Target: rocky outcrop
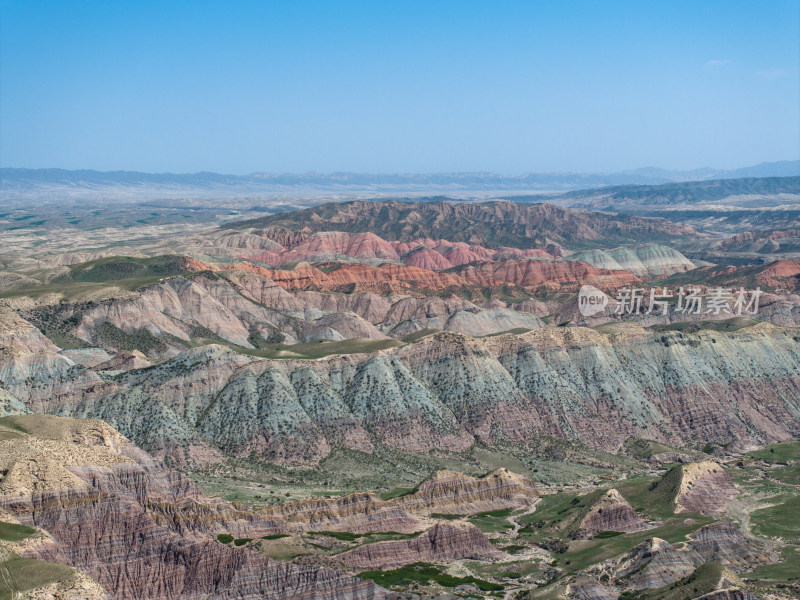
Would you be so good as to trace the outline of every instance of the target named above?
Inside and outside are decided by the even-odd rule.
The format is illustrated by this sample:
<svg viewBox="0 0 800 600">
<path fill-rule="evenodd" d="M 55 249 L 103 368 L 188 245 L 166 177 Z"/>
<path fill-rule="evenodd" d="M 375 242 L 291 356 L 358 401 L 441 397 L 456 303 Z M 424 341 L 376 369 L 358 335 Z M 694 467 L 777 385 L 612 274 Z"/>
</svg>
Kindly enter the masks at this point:
<svg viewBox="0 0 800 600">
<path fill-rule="evenodd" d="M 577 532 L 580 537 L 589 537 L 596 533 L 604 531 L 629 532 L 640 531 L 647 528 L 647 524 L 634 510 L 616 489 L 610 489 L 595 500 L 590 506 L 581 521 Z"/>
<path fill-rule="evenodd" d="M 397 261 L 401 260 L 392 244 L 372 233 L 366 232 L 352 235 L 344 232 L 331 231 L 314 233 L 295 246 L 282 257 L 282 262 L 318 262 L 328 260 L 332 260 L 341 255 L 354 258 L 375 258 Z"/>
<path fill-rule="evenodd" d="M 621 592 L 628 590 L 658 590 L 662 588 L 672 590 L 696 581 L 702 581 L 707 588 L 701 592 L 697 591 L 702 597 L 735 598 L 749 598 L 747 590 L 735 573 L 747 571 L 756 566 L 776 561 L 778 556 L 767 551 L 762 543 L 746 538 L 732 523 L 722 522 L 703 527 L 690 536 L 689 542 L 678 548 L 660 538 L 650 538 L 624 555 L 593 567 L 570 583 L 570 597 L 589 600 L 596 598 L 617 598 Z M 698 570 L 703 576 L 698 579 Z"/>
<path fill-rule="evenodd" d="M 435 270 L 445 270 L 453 267 L 452 263 L 440 253 L 430 249 L 424 248 L 419 248 L 406 255 L 403 259 L 403 263 L 408 266 L 414 266 L 422 269 Z"/>
<path fill-rule="evenodd" d="M 229 286 L 215 278 L 201 276 L 191 280 L 180 277 L 172 278 L 145 290 L 135 299 L 101 304 L 83 315 L 80 325 L 75 329 L 75 336 L 100 346 L 107 342 L 99 333 L 102 323 L 108 323 L 130 336 L 143 329 L 156 334 L 167 334 L 185 341 L 191 340 L 193 328 L 200 327 L 225 340 L 243 347 L 253 348 L 248 339 L 250 332 L 246 324 L 245 315 L 262 323 L 275 323 L 275 316 L 237 294 Z"/>
<path fill-rule="evenodd" d="M 477 478 L 451 471 L 438 471 L 423 482 L 413 493 L 384 501 L 373 494 L 354 494 L 332 499 L 314 499 L 261 510 L 261 514 L 271 518 L 281 519 L 291 529 L 303 531 L 347 531 L 355 533 L 380 532 L 397 532 L 408 533 L 420 531 L 428 527 L 430 520 L 425 518 L 434 513 L 467 515 L 499 510 L 526 508 L 536 501 L 538 493 L 529 479 L 504 469 L 500 469 L 481 478 Z"/>
<path fill-rule="evenodd" d="M 530 480 L 506 469 L 499 469 L 481 478 L 475 478 L 452 471 L 440 471 L 435 473 L 422 483 L 414 494 L 399 498 L 395 501 L 397 505 L 412 513 L 427 514 L 433 513 L 466 515 L 508 509 L 517 509 L 526 508 L 538 499 L 538 493 Z"/>
<path fill-rule="evenodd" d="M 82 348 L 78 349 L 66 349 L 61 351 L 60 354 L 68 358 L 78 365 L 91 368 L 112 359 L 113 355 L 100 348 Z"/>
<path fill-rule="evenodd" d="M 485 336 L 518 329 L 539 329 L 544 327 L 543 322 L 533 314 L 520 312 L 503 308 L 496 308 L 472 312 L 464 310 L 457 311 L 449 316 L 442 329 L 477 337 Z"/>
<path fill-rule="evenodd" d="M 526 287 L 535 287 L 544 285 L 549 287 L 560 288 L 568 284 L 577 289 L 584 282 L 603 289 L 623 287 L 639 281 L 638 277 L 626 271 L 614 271 L 597 267 L 578 260 L 563 259 L 558 261 L 537 259 L 508 259 L 494 263 L 482 263 L 465 267 L 458 271 L 459 275 L 474 285 L 484 285 L 492 281 L 513 284 Z"/>
<path fill-rule="evenodd" d="M 660 481 L 655 491 L 671 499 L 674 503 L 676 512 L 688 512 L 697 511 L 709 514 L 717 514 L 721 512 L 727 502 L 738 494 L 738 490 L 730 477 L 718 463 L 711 461 L 689 463 L 673 467 Z"/>
<path fill-rule="evenodd" d="M 27 591 L 24 596 L 26 600 L 110 600 L 110 597 L 102 586 L 81 571 L 76 570 L 72 576 L 64 580 L 52 583 Z"/>
<path fill-rule="evenodd" d="M 24 470 L 30 474 L 27 487 L 3 485 L 0 506 L 22 523 L 46 530 L 53 542 L 33 547 L 25 555 L 77 567 L 90 575 L 116 599 L 283 598 L 367 599 L 384 597 L 380 587 L 325 568 L 280 564 L 245 548 L 230 548 L 213 540 L 218 531 L 253 537 L 285 531 L 281 522 L 260 517 L 226 502 L 205 497 L 192 482 L 153 460 L 100 421 L 80 422 L 36 415 L 13 417 L 30 435 L 16 430 L 17 436 L 0 438 L 0 454 L 5 472 Z M 35 464 L 45 461 L 61 466 L 58 472 L 27 467 L 32 454 L 18 455 L 19 447 L 31 447 Z"/>
<path fill-rule="evenodd" d="M 635 548 L 622 558 L 615 574 L 617 578 L 633 589 L 650 589 L 665 586 L 692 573 L 699 562 L 699 556 L 689 549 L 679 550 L 661 538 L 650 538 Z"/>
<path fill-rule="evenodd" d="M 800 230 L 796 229 L 774 231 L 744 232 L 721 240 L 714 245 L 715 249 L 727 252 L 741 252 L 765 254 L 772 254 L 782 252 L 800 252 Z"/>
<path fill-rule="evenodd" d="M 104 381 L 94 372 L 78 365 L 67 357 L 60 354 L 59 349 L 34 326 L 14 313 L 0 309 L 0 384 L 10 393 L 24 403 L 29 410 L 43 412 L 43 403 L 58 402 L 65 407 L 72 406 L 78 396 L 93 396 L 107 392 L 113 387 Z"/>
<path fill-rule="evenodd" d="M 94 371 L 118 371 L 116 370 L 126 371 L 145 368 L 151 365 L 151 363 L 144 354 L 139 351 L 135 350 L 130 352 L 121 352 L 117 354 L 112 358 L 104 362 L 97 364 L 92 367 Z"/>
<path fill-rule="evenodd" d="M 578 574 L 567 587 L 567 597 L 576 600 L 617 600 L 620 595 L 619 590 L 612 586 L 602 583 L 592 576 L 585 574 Z"/>
<path fill-rule="evenodd" d="M 635 329 L 611 337 L 586 329 L 541 329 L 522 335 L 472 340 L 449 332 L 429 336 L 412 345 L 375 356 L 322 359 L 311 365 L 290 361 L 253 360 L 230 352 L 224 364 L 194 352 L 117 381 L 118 391 L 99 399 L 81 402 L 81 415 L 101 415 L 137 439 L 152 440 L 162 418 L 185 431 L 237 452 L 258 446 L 267 457 L 273 448 L 289 453 L 308 447 L 307 459 L 320 455 L 321 424 L 307 410 L 319 396 L 340 400 L 330 405 L 344 419 L 404 448 L 466 447 L 472 438 L 523 440 L 538 432 L 580 441 L 614 451 L 631 435 L 679 445 L 693 438 L 724 443 L 745 444 L 785 439 L 800 429 L 795 417 L 800 377 L 796 343 L 780 331 L 764 326 L 729 334 L 710 332 L 689 336 L 677 332 L 653 335 Z M 313 397 L 290 389 L 285 374 L 309 365 L 320 380 Z M 75 387 L 68 402 L 50 398 L 45 410 L 58 411 L 77 404 Z M 245 397 L 261 397 L 276 410 L 258 413 Z M 173 376 L 192 396 L 188 405 L 170 389 Z M 147 424 L 152 409 L 129 413 L 132 405 L 157 408 L 163 416 Z M 224 365 L 206 385 L 206 369 Z M 191 376 L 184 375 L 187 356 L 194 356 Z M 30 389 L 17 397 L 31 407 Z M 231 423 L 227 416 L 241 410 L 241 418 Z M 726 363 L 710 360 L 711 356 L 726 356 Z M 441 434 L 460 440 L 454 447 Z M 248 363 L 254 366 L 247 372 L 235 370 Z M 275 396 L 269 390 L 274 388 L 286 391 Z M 256 435 L 264 441 L 251 447 Z M 283 444 L 292 437 L 298 442 Z M 228 385 L 229 391 L 217 396 Z"/>
<path fill-rule="evenodd" d="M 800 260 L 777 260 L 766 265 L 744 266 L 725 265 L 700 267 L 680 277 L 676 282 L 685 285 L 691 285 L 711 289 L 719 287 L 736 290 L 740 288 L 751 290 L 757 288 L 783 295 L 784 299 L 789 299 L 800 290 Z"/>
<path fill-rule="evenodd" d="M 400 507 L 397 501 L 382 501 L 376 494 L 361 493 L 348 495 L 333 499 L 316 499 L 286 504 L 261 510 L 260 514 L 268 518 L 281 519 L 291 530 L 306 531 L 341 531 L 357 533 L 384 532 L 411 533 L 427 529 L 428 523 L 410 514 Z"/>
<path fill-rule="evenodd" d="M 466 523 L 453 523 L 451 524 L 438 524 L 424 533 L 410 540 L 387 541 L 368 544 L 346 552 L 337 557 L 348 567 L 359 570 L 374 569 L 389 569 L 416 562 L 440 562 L 461 559 L 483 559 L 500 557 L 503 553 L 497 550 L 476 526 Z"/>
<path fill-rule="evenodd" d="M 261 273 L 288 291 L 322 291 L 333 292 L 370 291 L 383 295 L 388 293 L 416 288 L 437 290 L 452 286 L 460 287 L 470 285 L 470 282 L 456 275 L 431 271 L 412 266 L 385 264 L 377 266 L 362 264 L 342 264 L 333 270 L 325 272 L 316 267 L 306 263 L 302 263 L 291 270 L 276 270 L 260 269 Z"/>
<path fill-rule="evenodd" d="M 22 402 L 6 390 L 0 387 L 0 417 L 12 415 L 23 414 L 30 412 Z"/>
<path fill-rule="evenodd" d="M 765 543 L 747 537 L 732 523 L 728 521 L 722 521 L 702 527 L 691 535 L 688 548 L 700 556 L 700 562 L 717 562 L 737 573 L 749 570 L 758 565 L 778 561 L 778 555 L 769 551 Z"/>
<path fill-rule="evenodd" d="M 157 365 L 102 379 L 91 369 L 76 364 L 45 339 L 30 335 L 32 354 L 9 335 L 10 349 L 0 350 L 0 381 L 30 410 L 105 419 L 151 451 L 181 462 L 214 460 L 220 449 L 242 455 L 254 454 L 279 463 L 300 464 L 321 460 L 337 445 L 369 452 L 374 439 L 408 451 L 465 451 L 476 439 L 486 443 L 510 442 L 525 444 L 534 436 L 549 435 L 616 452 L 628 438 L 637 437 L 677 446 L 710 442 L 739 446 L 785 440 L 800 433 L 800 353 L 792 331 L 761 324 L 729 333 L 706 330 L 691 335 L 676 331 L 654 333 L 634 324 L 620 324 L 608 333 L 577 327 L 539 328 L 520 335 L 503 335 L 478 339 L 450 332 L 435 333 L 410 344 L 372 354 L 334 356 L 313 361 L 254 358 L 214 345 L 186 351 Z M 422 324 L 444 319 L 449 311 L 472 310 L 463 299 L 399 299 L 391 305 L 381 325 L 413 317 Z M 377 314 L 385 308 L 366 294 L 349 301 Z"/>
</svg>

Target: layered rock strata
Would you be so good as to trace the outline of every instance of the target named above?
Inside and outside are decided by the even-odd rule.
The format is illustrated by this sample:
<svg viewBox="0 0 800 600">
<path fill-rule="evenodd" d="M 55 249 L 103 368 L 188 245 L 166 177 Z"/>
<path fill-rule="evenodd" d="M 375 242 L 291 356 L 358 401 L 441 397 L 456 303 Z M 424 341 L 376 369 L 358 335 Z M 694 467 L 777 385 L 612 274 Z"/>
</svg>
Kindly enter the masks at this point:
<svg viewBox="0 0 800 600">
<path fill-rule="evenodd" d="M 260 514 L 269 518 L 281 519 L 291 529 L 304 531 L 347 531 L 355 533 L 380 532 L 417 532 L 426 529 L 431 521 L 425 518 L 433 513 L 467 515 L 500 510 L 528 508 L 539 498 L 538 493 L 529 479 L 504 469 L 499 469 L 479 479 L 451 471 L 438 471 L 421 484 L 413 493 L 384 501 L 373 494 L 354 494 L 333 499 L 316 499 L 263 509 Z"/>
<path fill-rule="evenodd" d="M 676 512 L 689 512 L 696 511 L 708 514 L 719 514 L 729 500 L 737 495 L 739 491 L 731 478 L 719 464 L 713 461 L 703 461 L 675 466 L 662 478 L 655 491 L 664 494 L 674 502 Z"/>
<path fill-rule="evenodd" d="M 410 540 L 387 541 L 368 544 L 341 554 L 337 557 L 350 568 L 361 570 L 372 569 L 389 569 L 416 562 L 441 562 L 462 559 L 485 559 L 501 557 L 503 553 L 497 550 L 480 530 L 472 524 L 452 523 L 454 524 L 438 524 L 424 533 Z"/>
<path fill-rule="evenodd" d="M 320 461 L 336 446 L 370 453 L 376 441 L 408 451 L 462 451 L 477 441 L 491 445 L 501 442 L 525 443 L 535 436 L 548 435 L 615 452 L 632 436 L 676 446 L 713 442 L 739 448 L 751 444 L 781 441 L 800 434 L 800 352 L 794 331 L 761 324 L 735 332 L 653 333 L 635 325 L 620 325 L 608 335 L 588 328 L 544 328 L 521 334 L 477 339 L 445 331 L 407 345 L 370 354 L 327 357 L 316 361 L 260 359 L 214 345 L 189 350 L 154 366 L 105 377 L 59 353 L 58 348 L 22 320 L 19 337 L 0 350 L 0 382 L 29 410 L 104 419 L 147 449 L 180 462 L 218 460 L 220 451 L 242 456 L 254 455 L 277 463 L 306 464 Z M 706 488 L 717 500 L 722 495 L 698 482 L 686 502 Z"/>
<path fill-rule="evenodd" d="M 645 521 L 635 512 L 633 508 L 616 489 L 610 489 L 599 497 L 590 507 L 581 521 L 577 532 L 579 537 L 590 537 L 595 534 L 604 531 L 627 532 L 636 532 L 647 528 Z"/>
<path fill-rule="evenodd" d="M 286 531 L 280 522 L 257 516 L 222 500 L 206 498 L 191 481 L 162 466 L 100 421 L 81 422 L 37 415 L 6 418 L 1 424 L 0 455 L 4 476 L 0 506 L 20 522 L 46 530 L 53 542 L 28 549 L 26 556 L 77 567 L 93 577 L 115 599 L 170 599 L 233 598 L 360 599 L 383 598 L 384 592 L 374 584 L 328 569 L 279 563 L 244 548 L 231 548 L 214 541 L 215 534 L 223 531 L 252 538 Z"/>
</svg>

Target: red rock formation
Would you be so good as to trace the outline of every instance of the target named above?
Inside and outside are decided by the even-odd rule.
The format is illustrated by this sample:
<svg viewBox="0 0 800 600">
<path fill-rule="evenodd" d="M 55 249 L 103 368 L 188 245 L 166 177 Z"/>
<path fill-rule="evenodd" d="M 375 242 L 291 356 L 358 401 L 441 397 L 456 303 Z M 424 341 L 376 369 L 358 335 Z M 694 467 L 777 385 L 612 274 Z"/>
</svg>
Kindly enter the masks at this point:
<svg viewBox="0 0 800 600">
<path fill-rule="evenodd" d="M 285 289 L 290 290 L 318 290 L 330 288 L 334 285 L 325 273 L 315 267 L 305 264 L 299 265 L 291 270 L 274 270 L 266 269 L 247 263 L 232 265 L 233 270 L 250 270 L 266 277 L 270 279 Z"/>
<path fill-rule="evenodd" d="M 385 264 L 378 267 L 373 267 L 365 265 L 345 265 L 328 274 L 332 281 L 340 284 L 356 283 L 354 284 L 390 283 L 399 284 L 404 287 L 416 287 L 434 289 L 439 289 L 450 286 L 458 286 L 469 285 L 463 278 L 451 274 L 439 273 L 415 267 Z"/>
<path fill-rule="evenodd" d="M 320 232 L 311 235 L 281 256 L 280 263 L 319 260 L 317 257 L 332 257 L 336 255 L 344 255 L 355 258 L 366 259 L 384 259 L 398 261 L 399 257 L 393 246 L 388 242 L 371 233 L 350 234 L 342 232 Z"/>
<path fill-rule="evenodd" d="M 413 251 L 403 258 L 403 262 L 407 265 L 429 270 L 443 270 L 451 268 L 453 265 L 441 254 L 434 250 L 423 248 L 418 250 Z"/>
<path fill-rule="evenodd" d="M 797 279 L 800 274 L 800 261 L 796 260 L 778 260 L 766 266 L 756 278 L 759 282 L 768 287 L 775 288 L 784 287 L 787 282 L 794 288 L 798 283 Z M 785 280 L 792 278 L 791 283 Z"/>
<path fill-rule="evenodd" d="M 685 286 L 695 286 L 703 288 L 714 288 L 718 287 L 750 290 L 758 287 L 762 289 L 785 290 L 791 293 L 800 290 L 800 260 L 777 260 L 767 265 L 749 266 L 735 266 L 729 265 L 701 267 L 688 272 L 679 282 Z"/>
<path fill-rule="evenodd" d="M 580 261 L 564 261 L 525 259 L 509 259 L 495 263 L 482 263 L 458 273 L 466 278 L 474 281 L 481 275 L 504 282 L 525 286 L 536 286 L 544 284 L 558 284 L 580 282 L 590 283 L 600 288 L 621 287 L 639 281 L 637 277 L 625 271 L 614 271 L 598 268 Z"/>
<path fill-rule="evenodd" d="M 483 262 L 492 260 L 496 251 L 487 249 L 481 246 L 467 244 L 462 242 L 458 243 L 453 243 L 442 240 L 436 245 L 436 250 L 443 254 L 452 265 L 456 266 L 476 262 Z"/>
<path fill-rule="evenodd" d="M 288 290 L 338 291 L 347 286 L 365 291 L 377 290 L 383 294 L 392 289 L 401 290 L 412 288 L 442 289 L 446 287 L 472 285 L 469 281 L 457 275 L 436 272 L 411 266 L 403 266 L 392 264 L 385 264 L 377 266 L 358 264 L 344 264 L 327 273 L 310 265 L 302 264 L 291 270 L 271 270 L 251 265 L 232 265 L 233 269 L 251 270 L 267 277 Z M 500 282 L 492 281 L 495 285 Z"/>
</svg>

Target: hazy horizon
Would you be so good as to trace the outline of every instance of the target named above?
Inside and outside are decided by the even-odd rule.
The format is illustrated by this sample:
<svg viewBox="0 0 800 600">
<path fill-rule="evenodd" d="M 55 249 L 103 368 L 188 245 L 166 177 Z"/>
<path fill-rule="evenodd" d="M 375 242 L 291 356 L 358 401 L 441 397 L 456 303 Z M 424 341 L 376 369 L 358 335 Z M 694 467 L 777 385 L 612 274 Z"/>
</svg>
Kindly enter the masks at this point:
<svg viewBox="0 0 800 600">
<path fill-rule="evenodd" d="M 277 171 L 257 170 L 246 173 L 233 173 L 209 170 L 195 171 L 145 171 L 129 169 L 99 169 L 88 167 L 65 168 L 58 166 L 32 167 L 21 165 L 0 165 L 0 169 L 40 171 L 55 170 L 55 171 L 109 173 L 140 173 L 150 175 L 167 175 L 184 176 L 208 174 L 237 177 L 262 176 L 323 176 L 342 175 L 381 176 L 421 176 L 444 175 L 481 175 L 507 177 L 523 177 L 531 175 L 607 175 L 642 172 L 650 170 L 672 173 L 688 173 L 708 171 L 734 171 L 748 168 L 789 163 L 800 164 L 800 159 L 784 159 L 786 160 L 762 161 L 752 164 L 723 167 L 708 165 L 684 169 L 669 169 L 655 165 L 626 168 L 615 171 L 599 171 L 595 172 L 571 170 L 552 171 L 507 172 L 482 170 L 464 171 L 421 171 L 415 172 L 393 171 L 356 171 L 352 170 L 330 171 L 322 171 L 312 170 L 291 172 L 287 171 Z"/>
</svg>

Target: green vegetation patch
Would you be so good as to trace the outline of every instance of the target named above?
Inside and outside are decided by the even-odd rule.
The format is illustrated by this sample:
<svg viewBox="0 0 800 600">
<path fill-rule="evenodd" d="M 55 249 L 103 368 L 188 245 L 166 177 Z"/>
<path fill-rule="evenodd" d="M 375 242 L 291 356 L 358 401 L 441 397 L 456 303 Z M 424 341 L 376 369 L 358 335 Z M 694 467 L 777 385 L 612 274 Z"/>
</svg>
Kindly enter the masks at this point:
<svg viewBox="0 0 800 600">
<path fill-rule="evenodd" d="M 278 533 L 280 534 L 272 534 L 260 537 L 262 538 L 260 539 L 269 540 L 275 540 L 285 538 L 291 536 L 288 534 L 284 534 Z"/>
<path fill-rule="evenodd" d="M 253 538 L 236 538 L 238 539 L 234 539 L 233 544 L 238 547 L 246 544 L 252 541 Z"/>
<path fill-rule="evenodd" d="M 591 539 L 606 539 L 616 537 L 623 534 L 625 532 L 613 531 L 601 531 L 594 535 Z"/>
<path fill-rule="evenodd" d="M 628 438 L 623 447 L 626 454 L 635 458 L 644 459 L 663 453 L 685 453 L 687 452 L 652 440 L 637 438 Z"/>
<path fill-rule="evenodd" d="M 711 518 L 702 516 L 698 513 L 688 513 L 668 520 L 661 526 L 656 528 L 634 533 L 629 533 L 607 538 L 593 538 L 589 540 L 581 540 L 571 543 L 564 557 L 563 563 L 569 571 L 575 572 L 607 559 L 629 551 L 651 537 L 659 537 L 671 543 L 686 541 L 689 535 L 701 527 L 712 522 Z"/>
<path fill-rule="evenodd" d="M 4 522 L 0 522 L 0 540 L 8 542 L 18 542 L 36 533 L 35 529 L 27 526 Z"/>
<path fill-rule="evenodd" d="M 24 427 L 20 424 L 18 417 L 22 415 L 13 415 L 0 418 L 0 425 L 1 425 L 17 432 L 25 434 L 31 433 Z"/>
<path fill-rule="evenodd" d="M 755 325 L 759 322 L 751 318 L 738 316 L 728 319 L 716 321 L 692 321 L 652 325 L 650 329 L 657 332 L 678 331 L 685 333 L 696 333 L 700 331 L 735 332 Z"/>
<path fill-rule="evenodd" d="M 666 518 L 674 514 L 675 508 L 675 502 L 683 476 L 683 470 L 680 464 L 671 469 L 659 479 L 655 478 L 637 478 L 618 483 L 617 489 L 627 501 L 635 508 L 652 518 Z"/>
<path fill-rule="evenodd" d="M 466 577 L 457 577 L 446 574 L 436 567 L 428 563 L 417 562 L 397 569 L 385 571 L 366 571 L 359 573 L 358 577 L 371 580 L 384 587 L 405 587 L 412 583 L 427 585 L 434 583 L 450 588 L 465 584 L 472 584 L 484 592 L 500 591 L 504 589 L 503 585 L 496 584 L 470 576 Z"/>
<path fill-rule="evenodd" d="M 800 520 L 798 516 L 800 512 L 800 496 L 790 494 L 773 497 L 769 502 L 776 502 L 775 505 L 753 511 L 750 516 L 752 525 L 755 531 L 762 535 L 777 537 L 782 537 L 790 541 L 800 542 Z"/>
<path fill-rule="evenodd" d="M 417 537 L 420 533 L 402 533 L 393 531 L 379 532 L 359 533 L 328 531 L 319 531 L 317 532 L 308 532 L 308 535 L 317 536 L 325 536 L 334 538 L 341 541 L 353 542 L 363 539 L 368 542 L 403 539 L 407 539 Z"/>
<path fill-rule="evenodd" d="M 796 546 L 787 546 L 782 549 L 780 562 L 773 564 L 759 566 L 751 572 L 748 576 L 765 582 L 777 582 L 800 581 L 800 547 Z"/>
<path fill-rule="evenodd" d="M 482 336 L 479 336 L 486 338 L 495 337 L 506 334 L 519 335 L 530 332 L 532 330 L 528 328 L 523 328 L 514 328 L 507 330 Z"/>
<path fill-rule="evenodd" d="M 404 337 L 402 341 L 406 343 L 412 343 L 430 335 L 434 334 L 442 330 L 434 329 L 428 328 L 410 334 Z"/>
<path fill-rule="evenodd" d="M 760 449 L 755 451 L 749 452 L 747 455 L 753 458 L 762 460 L 769 463 L 795 461 L 800 461 L 800 441 L 793 441 L 767 445 Z"/>
<path fill-rule="evenodd" d="M 530 514 L 524 515 L 519 519 L 520 524 L 524 524 L 523 532 L 526 536 L 538 541 L 547 541 L 554 537 L 561 538 L 570 538 L 579 528 L 582 520 L 596 500 L 606 492 L 603 488 L 583 495 L 567 494 L 560 494 L 544 495 L 536 511 Z"/>
<path fill-rule="evenodd" d="M 137 350 L 146 355 L 162 352 L 167 349 L 167 344 L 144 327 L 138 329 L 133 333 L 128 333 L 120 329 L 107 321 L 103 321 L 95 330 L 98 341 L 102 344 L 128 351 Z"/>
<path fill-rule="evenodd" d="M 107 257 L 71 266 L 70 272 L 54 281 L 95 282 L 115 281 L 134 278 L 151 277 L 159 278 L 178 275 L 187 271 L 184 257 L 173 255 L 166 255 L 146 258 L 128 257 Z"/>
<path fill-rule="evenodd" d="M 417 489 L 415 486 L 414 488 L 408 487 L 398 487 L 393 489 L 379 494 L 380 498 L 385 501 L 409 495 L 415 493 Z"/>
<path fill-rule="evenodd" d="M 234 537 L 232 535 L 228 534 L 218 534 L 217 539 L 220 543 L 225 544 L 229 544 L 233 542 L 234 541 Z"/>
<path fill-rule="evenodd" d="M 68 566 L 27 558 L 14 556 L 9 559 L 0 563 L 0 600 L 14 600 L 27 591 L 41 587 L 73 577 L 73 570 Z"/>
<path fill-rule="evenodd" d="M 317 532 L 309 532 L 309 535 L 321 536 L 320 535 L 334 538 L 339 540 L 346 541 L 354 541 L 360 538 L 365 536 L 367 534 L 362 534 L 347 532 L 323 531 Z"/>
<path fill-rule="evenodd" d="M 356 338 L 337 341 L 321 340 L 290 345 L 277 344 L 265 346 L 256 350 L 239 347 L 234 348 L 240 353 L 263 358 L 284 358 L 291 359 L 302 358 L 313 359 L 338 354 L 350 354 L 369 353 L 403 345 L 399 340 L 391 339 L 369 339 Z"/>
<path fill-rule="evenodd" d="M 512 513 L 511 509 L 500 510 L 481 513 L 468 517 L 469 521 L 484 533 L 501 532 L 513 528 L 513 525 L 509 522 L 508 518 Z"/>
</svg>

